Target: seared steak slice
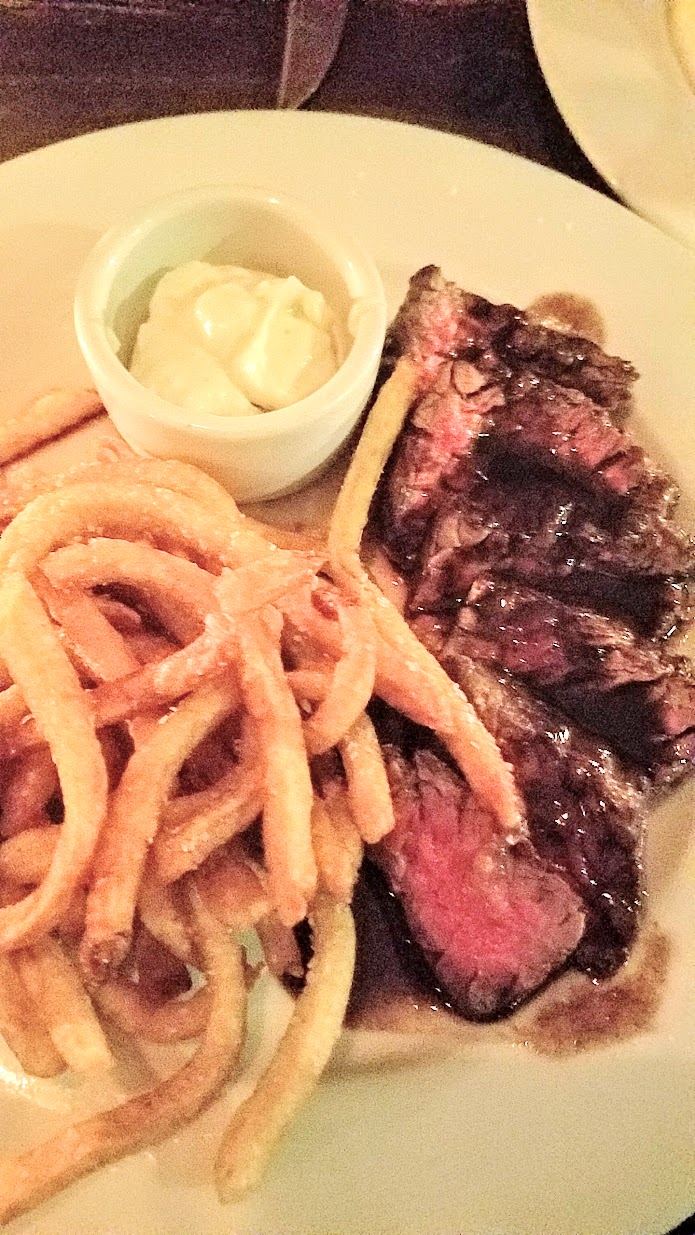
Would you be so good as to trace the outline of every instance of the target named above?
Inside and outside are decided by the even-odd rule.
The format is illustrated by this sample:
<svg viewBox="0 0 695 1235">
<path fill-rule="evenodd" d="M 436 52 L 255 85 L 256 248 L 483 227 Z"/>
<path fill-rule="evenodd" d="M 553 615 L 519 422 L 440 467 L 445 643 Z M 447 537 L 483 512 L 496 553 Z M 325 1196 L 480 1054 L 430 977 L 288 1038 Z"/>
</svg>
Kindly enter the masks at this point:
<svg viewBox="0 0 695 1235">
<path fill-rule="evenodd" d="M 566 962 L 583 934 L 584 916 L 581 900 L 562 878 L 548 870 L 525 842 L 510 849 L 492 817 L 482 808 L 460 775 L 429 750 L 418 750 L 409 761 L 392 746 L 385 749 L 394 802 L 396 826 L 376 851 L 376 858 L 401 902 L 413 935 L 456 1008 L 469 1018 L 488 1019 L 510 1010 Z"/>
<path fill-rule="evenodd" d="M 520 467 L 511 460 L 494 457 L 480 460 L 476 474 L 459 478 L 458 492 L 450 492 L 440 506 L 420 553 L 411 591 L 411 611 L 440 612 L 457 606 L 480 575 L 490 571 L 554 594 L 568 602 L 591 607 L 629 620 L 645 635 L 665 634 L 688 618 L 688 580 L 695 569 L 693 540 L 667 519 L 651 511 L 631 508 L 601 523 L 589 497 L 570 488 L 564 480 Z M 389 550 L 398 528 L 386 542 Z"/>
<path fill-rule="evenodd" d="M 437 656 L 451 677 L 462 686 L 514 770 L 516 782 L 525 802 L 531 839 L 537 851 L 582 896 L 587 916 L 586 928 L 572 961 L 593 976 L 603 977 L 615 971 L 625 959 L 636 930 L 641 894 L 640 852 L 643 791 L 642 781 L 618 762 L 610 750 L 566 720 L 503 673 L 495 673 L 446 645 L 446 634 L 430 618 L 417 621 L 416 632 Z"/>
<path fill-rule="evenodd" d="M 410 281 L 408 292 L 389 331 L 385 353 L 385 364 L 390 367 L 400 355 L 407 354 L 417 360 L 436 351 L 439 355 L 462 356 L 478 366 L 495 382 L 503 381 L 512 387 L 520 374 L 528 372 L 580 391 L 612 414 L 622 414 L 637 374 L 628 362 L 608 355 L 590 340 L 548 328 L 531 320 L 520 310 L 509 304 L 495 304 L 478 295 L 466 292 L 444 278 L 436 266 L 428 266 L 417 272 Z"/>
<path fill-rule="evenodd" d="M 570 607 L 536 590 L 489 575 L 477 578 L 460 610 L 441 655 L 446 658 L 463 655 L 508 671 L 609 743 L 660 781 L 671 779 L 689 767 L 682 762 L 684 750 L 695 744 L 695 676 L 684 657 L 668 656 L 660 645 L 637 637 L 629 627 L 588 610 Z"/>
<path fill-rule="evenodd" d="M 637 375 L 632 365 L 622 359 L 607 355 L 596 343 L 530 321 L 522 314 L 517 314 L 517 319 L 502 343 L 503 353 L 515 372 L 527 369 L 560 385 L 581 391 L 613 417 L 622 418 L 629 402 L 632 385 Z"/>
<path fill-rule="evenodd" d="M 518 394 L 508 398 L 504 406 L 493 413 L 489 429 L 494 444 L 519 458 L 526 459 L 579 482 L 607 503 L 638 503 L 659 513 L 667 513 L 675 503 L 675 485 L 648 457 L 629 432 L 616 426 L 609 414 L 580 391 L 538 379 L 535 374 L 520 383 Z"/>
<path fill-rule="evenodd" d="M 386 477 L 382 512 L 385 532 L 391 554 L 402 568 L 412 566 L 432 518 L 447 494 L 447 484 L 452 484 L 476 448 L 485 413 L 502 401 L 501 389 L 493 385 L 486 385 L 485 380 L 472 366 L 462 361 L 441 363 L 434 385 L 417 405 L 400 440 L 400 448 Z"/>
</svg>

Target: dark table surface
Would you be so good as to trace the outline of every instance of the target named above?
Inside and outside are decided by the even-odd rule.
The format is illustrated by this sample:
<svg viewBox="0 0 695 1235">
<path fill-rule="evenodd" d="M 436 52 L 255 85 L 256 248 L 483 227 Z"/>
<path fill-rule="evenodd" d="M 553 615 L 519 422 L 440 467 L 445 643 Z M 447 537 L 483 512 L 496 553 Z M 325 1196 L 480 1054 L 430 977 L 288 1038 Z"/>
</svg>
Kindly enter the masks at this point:
<svg viewBox="0 0 695 1235">
<path fill-rule="evenodd" d="M 128 121 L 176 113 L 244 107 L 275 106 L 289 0 L 66 0 L 0 0 L 0 161 L 66 137 Z M 560 171 L 611 196 L 610 189 L 581 153 L 554 105 L 534 53 L 523 0 L 350 0 L 340 48 L 321 85 L 304 105 L 308 109 L 391 117 L 465 135 L 519 154 Z M 695 1217 L 685 1221 L 672 1235 L 694 1235 Z"/>
</svg>

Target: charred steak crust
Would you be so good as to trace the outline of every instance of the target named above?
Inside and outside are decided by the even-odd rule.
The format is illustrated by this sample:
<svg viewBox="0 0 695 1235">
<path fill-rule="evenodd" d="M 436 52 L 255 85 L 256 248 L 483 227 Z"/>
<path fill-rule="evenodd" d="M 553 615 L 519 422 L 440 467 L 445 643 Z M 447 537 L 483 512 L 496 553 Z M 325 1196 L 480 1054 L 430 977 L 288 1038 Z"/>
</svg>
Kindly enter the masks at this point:
<svg viewBox="0 0 695 1235">
<path fill-rule="evenodd" d="M 493 454 L 479 442 L 473 470 L 454 477 L 412 559 L 411 612 L 438 612 L 457 607 L 478 577 L 492 571 L 566 600 L 629 621 L 645 636 L 666 634 L 689 618 L 689 581 L 695 569 L 695 554 L 691 538 L 667 518 L 651 510 L 631 507 L 605 520 L 591 499 L 565 480 L 527 467 L 510 457 Z M 383 523 L 392 557 L 388 532 L 394 518 Z M 398 451 L 395 466 L 404 458 Z"/>
<path fill-rule="evenodd" d="M 494 1016 L 518 1002 L 568 960 L 596 977 L 610 974 L 624 961 L 635 933 L 641 897 L 640 854 L 643 802 L 651 783 L 684 774 L 695 763 L 695 676 L 687 660 L 667 653 L 663 639 L 691 619 L 690 589 L 695 567 L 694 541 L 672 521 L 679 494 L 671 479 L 647 455 L 623 424 L 636 374 L 630 365 L 582 339 L 538 325 L 510 305 L 496 305 L 447 283 L 435 267 L 418 272 L 389 334 L 385 369 L 404 353 L 429 368 L 429 394 L 410 412 L 372 505 L 370 532 L 406 577 L 410 621 L 450 674 L 466 690 L 515 772 L 527 808 L 531 843 L 511 852 L 492 839 L 484 816 L 453 768 L 413 749 L 388 754 L 398 814 L 396 828 L 378 858 L 437 977 L 466 1016 Z M 490 926 L 494 897 L 504 909 L 507 953 Z M 524 925 L 541 922 L 540 904 L 549 912 L 535 947 Z"/>
</svg>

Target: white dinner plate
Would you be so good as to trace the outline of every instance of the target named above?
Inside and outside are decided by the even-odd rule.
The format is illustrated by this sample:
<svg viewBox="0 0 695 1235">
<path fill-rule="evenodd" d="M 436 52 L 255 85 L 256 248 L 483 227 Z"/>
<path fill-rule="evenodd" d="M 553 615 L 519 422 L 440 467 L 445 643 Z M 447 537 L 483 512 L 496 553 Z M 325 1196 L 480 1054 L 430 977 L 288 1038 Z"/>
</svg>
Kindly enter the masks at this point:
<svg viewBox="0 0 695 1235">
<path fill-rule="evenodd" d="M 672 944 L 666 983 L 654 1021 L 630 1040 L 558 1059 L 484 1031 L 428 1062 L 397 1063 L 389 1039 L 347 1039 L 340 1059 L 293 1127 L 258 1193 L 231 1209 L 219 1206 L 211 1184 L 211 1160 L 225 1112 L 223 1102 L 174 1140 L 86 1179 L 11 1228 L 19 1235 L 358 1235 L 660 1235 L 695 1208 L 695 848 L 691 837 L 692 795 L 678 795 L 651 822 L 649 847 L 650 915 Z M 139 203 L 176 188 L 230 179 L 279 189 L 354 232 L 374 253 L 394 311 L 414 270 L 432 261 L 469 289 L 523 306 L 543 292 L 570 291 L 590 298 L 605 317 L 608 349 L 632 360 L 640 372 L 635 425 L 650 448 L 669 466 L 686 490 L 695 488 L 695 262 L 681 247 L 622 207 L 545 169 L 457 137 L 392 123 L 322 114 L 252 112 L 181 117 L 103 131 L 33 153 L 0 167 L 0 409 L 9 411 L 37 392 L 86 377 L 72 331 L 72 295 L 79 266 L 98 234 Z M 0 1094 L 0 1138 L 5 1146 L 27 1143 L 59 1125 L 69 1105 L 84 1106 L 83 1085 L 50 1082 L 23 1087 L 10 1079 Z M 388 1061 L 375 1067 L 374 1050 Z"/>
<path fill-rule="evenodd" d="M 528 13 L 536 52 L 550 91 L 571 132 L 592 163 L 620 197 L 636 211 L 691 247 L 695 246 L 695 95 L 674 44 L 668 14 L 669 0 L 528 0 Z"/>
</svg>

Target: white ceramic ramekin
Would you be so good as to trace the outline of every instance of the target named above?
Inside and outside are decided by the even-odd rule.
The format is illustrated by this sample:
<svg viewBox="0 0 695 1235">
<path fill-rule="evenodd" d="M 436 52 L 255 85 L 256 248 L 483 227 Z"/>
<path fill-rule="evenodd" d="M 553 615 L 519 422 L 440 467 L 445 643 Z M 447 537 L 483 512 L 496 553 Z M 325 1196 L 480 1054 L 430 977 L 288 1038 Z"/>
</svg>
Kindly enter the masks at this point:
<svg viewBox="0 0 695 1235">
<path fill-rule="evenodd" d="M 103 403 L 122 436 L 138 452 L 194 463 L 222 482 L 239 501 L 257 501 L 285 494 L 302 486 L 325 467 L 354 428 L 372 390 L 384 341 L 387 309 L 382 282 L 374 262 L 357 242 L 339 233 L 299 205 L 266 190 L 231 185 L 203 187 L 158 200 L 107 233 L 90 253 L 80 274 L 75 299 L 75 324 L 79 344 Z M 307 286 L 321 291 L 336 314 L 344 358 L 336 374 L 313 394 L 283 409 L 245 417 L 191 415 L 143 387 L 127 370 L 135 337 L 158 279 L 169 269 L 194 259 L 249 267 L 284 276 L 295 273 Z"/>
</svg>

